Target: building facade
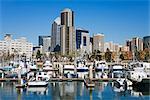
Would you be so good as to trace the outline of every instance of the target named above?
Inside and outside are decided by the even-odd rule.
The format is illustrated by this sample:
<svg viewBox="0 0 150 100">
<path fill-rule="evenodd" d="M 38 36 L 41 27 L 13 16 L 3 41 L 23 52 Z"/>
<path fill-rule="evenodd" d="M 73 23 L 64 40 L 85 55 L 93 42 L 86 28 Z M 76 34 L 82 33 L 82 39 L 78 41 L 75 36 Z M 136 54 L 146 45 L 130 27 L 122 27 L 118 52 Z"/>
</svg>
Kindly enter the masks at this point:
<svg viewBox="0 0 150 100">
<path fill-rule="evenodd" d="M 90 42 L 89 31 L 82 29 L 77 29 L 76 32 L 76 49 L 81 51 L 82 53 L 86 53 L 84 52 L 88 53 L 92 53 L 92 44 Z"/>
<path fill-rule="evenodd" d="M 105 42 L 104 45 L 104 52 L 108 51 L 107 50 L 107 48 L 112 52 L 119 52 L 119 44 L 115 43 L 112 42 L 114 41 L 109 41 L 111 42 Z"/>
<path fill-rule="evenodd" d="M 8 54 L 7 53 L 11 54 L 24 55 L 28 58 L 32 58 L 33 44 L 27 41 L 28 40 L 24 37 L 22 37 L 18 39 L 13 39 L 15 40 L 12 39 L 10 34 L 6 34 L 5 38 L 3 39 L 5 40 L 1 40 L 0 43 L 0 52 L 4 53 Z"/>
<path fill-rule="evenodd" d="M 126 46 L 130 47 L 129 48 L 129 51 L 132 51 L 132 41 L 131 40 L 127 40 L 126 42 Z"/>
<path fill-rule="evenodd" d="M 52 25 L 51 36 L 51 50 L 55 52 L 58 51 L 56 52 L 60 51 L 60 24 L 61 20 L 60 22 L 60 17 L 57 17 L 54 21 Z"/>
<path fill-rule="evenodd" d="M 93 38 L 93 51 L 98 50 L 102 52 L 104 52 L 104 34 L 96 34 L 98 35 L 94 35 Z"/>
<path fill-rule="evenodd" d="M 43 46 L 43 38 L 48 38 L 52 36 L 39 36 L 38 38 L 38 42 L 39 46 Z"/>
<path fill-rule="evenodd" d="M 65 9 L 61 12 L 61 22 L 60 35 L 61 39 L 60 37 L 60 43 L 61 53 L 62 55 L 66 55 L 74 53 L 76 50 L 76 37 L 74 27 L 74 12 L 70 9 L 67 8 Z"/>
<path fill-rule="evenodd" d="M 51 50 L 51 37 L 49 36 L 45 37 L 43 39 L 43 45 L 42 50 L 43 48 L 43 53 L 50 52 Z"/>
<path fill-rule="evenodd" d="M 133 52 L 136 48 L 138 51 L 142 51 L 143 49 L 143 40 L 142 39 L 138 37 L 134 37 L 133 39 L 132 37 L 132 44 L 131 42 L 132 46 L 132 50 Z"/>
<path fill-rule="evenodd" d="M 146 36 L 144 37 L 143 38 L 143 47 L 144 49 L 148 48 L 150 51 L 150 36 Z"/>
</svg>

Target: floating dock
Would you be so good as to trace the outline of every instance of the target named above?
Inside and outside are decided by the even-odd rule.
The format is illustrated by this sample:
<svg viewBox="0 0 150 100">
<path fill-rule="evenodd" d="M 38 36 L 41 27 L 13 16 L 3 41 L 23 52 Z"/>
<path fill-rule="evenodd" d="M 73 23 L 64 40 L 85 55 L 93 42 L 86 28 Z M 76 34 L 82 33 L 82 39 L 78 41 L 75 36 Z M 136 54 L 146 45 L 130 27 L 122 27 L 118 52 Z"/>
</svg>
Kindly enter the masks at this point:
<svg viewBox="0 0 150 100">
<path fill-rule="evenodd" d="M 0 78 L 0 82 L 17 82 L 21 79 L 15 78 L 16 79 L 13 78 Z"/>
<path fill-rule="evenodd" d="M 84 82 L 84 79 L 80 78 L 50 78 L 49 82 L 58 81 L 80 81 Z M 95 81 L 100 82 L 111 82 L 116 80 L 118 78 L 93 78 L 91 79 L 94 83 Z M 9 78 L 0 78 L 0 82 L 17 82 L 21 79 L 15 78 L 17 79 Z"/>
</svg>

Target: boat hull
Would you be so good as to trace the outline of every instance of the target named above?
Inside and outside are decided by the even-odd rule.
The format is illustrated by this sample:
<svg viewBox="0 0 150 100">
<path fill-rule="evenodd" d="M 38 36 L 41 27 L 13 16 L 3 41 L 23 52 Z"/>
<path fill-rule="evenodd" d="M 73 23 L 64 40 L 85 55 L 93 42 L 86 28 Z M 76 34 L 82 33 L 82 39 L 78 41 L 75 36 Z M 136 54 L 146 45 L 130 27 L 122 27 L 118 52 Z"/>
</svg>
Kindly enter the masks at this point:
<svg viewBox="0 0 150 100">
<path fill-rule="evenodd" d="M 88 67 L 87 69 L 83 68 L 84 69 L 80 68 L 77 68 L 77 72 L 84 72 L 88 71 Z"/>
<path fill-rule="evenodd" d="M 47 87 L 48 86 L 48 82 L 43 81 L 41 82 L 35 81 L 33 82 L 28 82 L 27 85 L 29 87 Z"/>
</svg>

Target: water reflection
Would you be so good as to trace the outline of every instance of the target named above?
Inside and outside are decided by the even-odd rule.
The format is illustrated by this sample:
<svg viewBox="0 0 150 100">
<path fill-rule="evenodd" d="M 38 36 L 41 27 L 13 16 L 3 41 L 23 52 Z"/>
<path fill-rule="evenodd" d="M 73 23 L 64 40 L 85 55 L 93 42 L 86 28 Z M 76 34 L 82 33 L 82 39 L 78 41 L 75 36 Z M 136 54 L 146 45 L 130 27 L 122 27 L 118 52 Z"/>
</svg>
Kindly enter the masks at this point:
<svg viewBox="0 0 150 100">
<path fill-rule="evenodd" d="M 128 88 L 128 90 L 124 91 L 115 91 L 115 86 L 114 88 L 113 83 L 103 82 L 95 82 L 95 88 L 91 89 L 86 87 L 83 82 L 50 82 L 48 87 L 47 88 L 43 87 L 30 88 L 20 89 L 16 89 L 15 87 L 15 83 L 7 82 L 3 83 L 2 81 L 0 84 L 0 94 L 1 100 L 4 100 L 12 98 L 14 100 L 19 99 L 17 100 L 28 99 L 36 99 L 40 98 L 40 99 L 59 100 L 97 100 L 111 100 L 130 99 L 134 99 L 143 98 L 148 100 L 149 98 L 149 91 L 146 96 L 142 93 L 144 92 L 134 90 L 134 88 Z"/>
</svg>

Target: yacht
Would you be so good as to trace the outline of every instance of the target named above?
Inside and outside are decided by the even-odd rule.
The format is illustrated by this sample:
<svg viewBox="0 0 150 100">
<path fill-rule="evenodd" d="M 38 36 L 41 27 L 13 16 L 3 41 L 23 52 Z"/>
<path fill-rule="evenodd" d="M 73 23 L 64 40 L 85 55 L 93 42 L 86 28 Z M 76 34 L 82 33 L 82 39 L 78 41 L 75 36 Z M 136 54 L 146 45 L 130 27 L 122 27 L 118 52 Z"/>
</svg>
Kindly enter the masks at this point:
<svg viewBox="0 0 150 100">
<path fill-rule="evenodd" d="M 95 65 L 95 71 L 98 72 L 98 71 L 105 72 L 103 71 L 108 70 L 108 66 L 106 62 L 107 61 L 95 61 L 94 67 Z"/>
<path fill-rule="evenodd" d="M 63 73 L 66 78 L 75 78 L 76 77 L 76 73 L 74 72 L 76 72 L 75 67 L 74 65 L 68 64 L 69 65 L 64 65 L 63 68 Z"/>
<path fill-rule="evenodd" d="M 86 60 L 79 59 L 78 61 L 77 59 L 76 66 L 77 72 L 85 72 L 89 70 L 89 69 L 86 63 Z"/>
<path fill-rule="evenodd" d="M 37 79 L 33 77 L 34 78 L 32 78 L 27 82 L 27 86 L 30 87 L 47 87 L 48 83 L 47 81 L 43 79 L 38 79 L 37 81 Z"/>
<path fill-rule="evenodd" d="M 114 87 L 117 88 L 119 88 L 117 89 L 122 91 L 126 89 L 127 89 L 127 82 L 125 74 L 126 76 L 125 72 L 125 68 L 124 70 L 123 65 L 119 64 L 114 64 L 112 67 L 112 78 L 116 78 L 116 81 L 114 83 Z"/>
<path fill-rule="evenodd" d="M 144 62 L 138 62 L 130 64 L 130 68 L 133 68 L 129 70 L 128 73 L 128 79 L 132 81 L 134 83 L 132 84 L 138 85 L 142 84 L 140 85 L 147 85 L 145 84 L 149 85 L 150 81 L 150 63 Z"/>
<path fill-rule="evenodd" d="M 45 63 L 43 65 L 43 69 L 42 70 L 47 73 L 48 76 L 49 74 L 49 77 L 54 77 L 53 69 L 54 71 L 52 63 L 49 61 L 45 61 Z"/>
<path fill-rule="evenodd" d="M 53 66 L 51 62 L 49 61 L 45 61 L 45 63 L 43 65 L 43 70 L 50 71 L 54 70 L 53 69 Z"/>
</svg>

